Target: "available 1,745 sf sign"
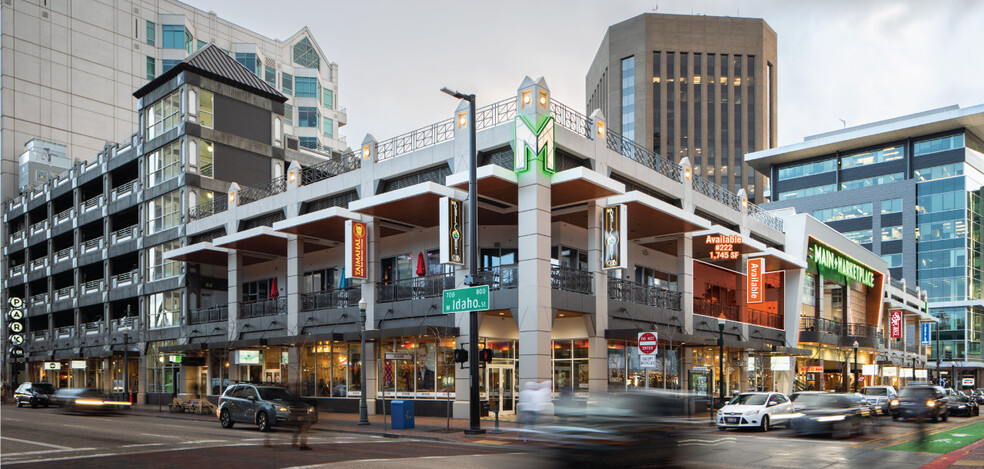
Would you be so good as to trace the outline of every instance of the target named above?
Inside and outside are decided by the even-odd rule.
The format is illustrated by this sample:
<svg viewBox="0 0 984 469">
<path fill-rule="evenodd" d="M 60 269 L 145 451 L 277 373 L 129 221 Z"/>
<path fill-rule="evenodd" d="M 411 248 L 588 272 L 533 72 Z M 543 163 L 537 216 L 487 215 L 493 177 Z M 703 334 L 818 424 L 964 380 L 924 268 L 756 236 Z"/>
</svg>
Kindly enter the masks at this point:
<svg viewBox="0 0 984 469">
<path fill-rule="evenodd" d="M 489 292 L 489 285 L 483 285 L 479 286 L 443 291 L 443 313 L 449 314 L 472 311 L 485 311 L 490 309 Z"/>
</svg>

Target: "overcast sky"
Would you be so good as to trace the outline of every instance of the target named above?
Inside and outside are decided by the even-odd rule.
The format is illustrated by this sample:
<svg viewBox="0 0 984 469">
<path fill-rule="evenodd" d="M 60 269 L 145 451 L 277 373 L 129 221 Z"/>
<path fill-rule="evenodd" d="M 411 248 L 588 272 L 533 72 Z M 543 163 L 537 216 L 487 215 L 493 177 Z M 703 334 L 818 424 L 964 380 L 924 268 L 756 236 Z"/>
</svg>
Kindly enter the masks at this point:
<svg viewBox="0 0 984 469">
<path fill-rule="evenodd" d="M 850 126 L 954 104 L 964 107 L 984 103 L 984 1 L 921 1 L 829 0 L 807 2 L 783 0 L 603 1 L 592 0 L 540 1 L 348 1 L 288 0 L 274 4 L 267 0 L 184 0 L 197 7 L 214 11 L 221 17 L 271 37 L 286 38 L 307 24 L 330 61 L 340 64 L 337 104 L 348 109 L 348 125 L 341 129 L 351 146 L 358 146 L 367 132 L 381 140 L 452 116 L 456 102 L 438 91 L 443 86 L 477 94 L 479 106 L 514 95 L 524 76 L 545 77 L 554 98 L 580 111 L 584 111 L 584 75 L 608 26 L 645 12 L 753 17 L 765 19 L 778 35 L 779 145 L 800 142 L 804 136 L 842 128 L 841 118 Z"/>
</svg>

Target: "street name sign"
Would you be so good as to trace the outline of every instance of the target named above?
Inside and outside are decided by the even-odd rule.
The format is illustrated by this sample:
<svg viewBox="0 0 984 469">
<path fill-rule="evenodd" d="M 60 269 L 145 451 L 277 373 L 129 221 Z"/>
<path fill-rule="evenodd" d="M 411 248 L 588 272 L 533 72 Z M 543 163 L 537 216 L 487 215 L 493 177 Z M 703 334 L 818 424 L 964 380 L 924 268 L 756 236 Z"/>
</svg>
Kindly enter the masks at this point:
<svg viewBox="0 0 984 469">
<path fill-rule="evenodd" d="M 443 291 L 443 313 L 448 314 L 473 311 L 485 311 L 490 309 L 489 289 L 489 285 L 481 285 L 481 286 L 462 288 Z"/>
</svg>

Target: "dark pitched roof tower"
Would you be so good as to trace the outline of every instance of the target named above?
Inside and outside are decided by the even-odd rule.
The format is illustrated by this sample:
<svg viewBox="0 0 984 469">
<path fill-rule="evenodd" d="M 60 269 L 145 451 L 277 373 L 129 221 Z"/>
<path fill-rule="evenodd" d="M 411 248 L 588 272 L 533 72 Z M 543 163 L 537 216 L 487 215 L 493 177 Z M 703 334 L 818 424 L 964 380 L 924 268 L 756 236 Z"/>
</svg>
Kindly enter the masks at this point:
<svg viewBox="0 0 984 469">
<path fill-rule="evenodd" d="M 166 72 L 158 76 L 132 94 L 139 99 L 185 70 L 190 71 L 205 77 L 281 102 L 287 102 L 287 97 L 261 79 L 214 44 L 208 44 L 173 67 Z"/>
</svg>

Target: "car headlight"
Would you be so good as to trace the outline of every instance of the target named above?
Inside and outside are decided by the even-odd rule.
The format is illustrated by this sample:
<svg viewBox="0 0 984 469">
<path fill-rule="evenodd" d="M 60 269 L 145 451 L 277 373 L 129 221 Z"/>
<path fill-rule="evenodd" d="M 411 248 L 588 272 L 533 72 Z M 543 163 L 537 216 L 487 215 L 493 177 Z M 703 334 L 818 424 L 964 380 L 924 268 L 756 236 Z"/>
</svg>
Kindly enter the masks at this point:
<svg viewBox="0 0 984 469">
<path fill-rule="evenodd" d="M 308 413 L 310 414 L 315 413 L 315 408 L 313 407 L 309 407 L 308 409 Z"/>
<path fill-rule="evenodd" d="M 280 412 L 286 413 L 288 412 L 288 408 L 281 406 L 277 406 L 276 409 Z"/>
<path fill-rule="evenodd" d="M 835 416 L 831 416 L 819 417 L 816 420 L 819 422 L 830 422 L 841 421 L 845 420 L 846 416 L 844 415 L 839 415 Z"/>
<path fill-rule="evenodd" d="M 898 406 L 899 404 L 899 400 L 897 399 L 893 399 L 890 404 L 892 406 Z"/>
<path fill-rule="evenodd" d="M 761 410 L 753 410 L 749 412 L 745 415 L 753 416 L 757 415 L 760 411 Z"/>
<path fill-rule="evenodd" d="M 926 403 L 927 406 L 930 407 L 934 407 L 936 403 L 932 400 L 928 400 Z"/>
</svg>

